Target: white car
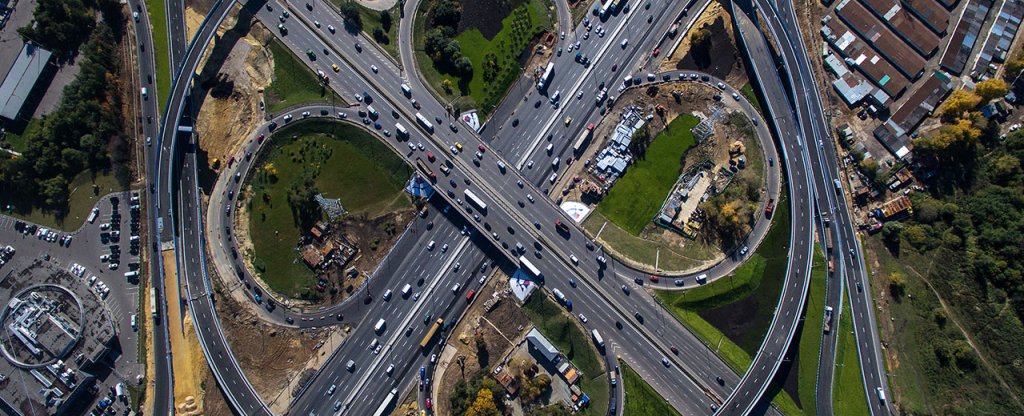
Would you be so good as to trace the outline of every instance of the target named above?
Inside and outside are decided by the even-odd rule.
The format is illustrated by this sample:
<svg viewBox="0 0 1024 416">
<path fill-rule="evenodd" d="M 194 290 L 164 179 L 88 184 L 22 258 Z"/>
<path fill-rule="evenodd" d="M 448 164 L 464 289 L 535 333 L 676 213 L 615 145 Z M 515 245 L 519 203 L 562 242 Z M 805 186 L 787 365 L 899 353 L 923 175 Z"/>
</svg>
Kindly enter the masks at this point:
<svg viewBox="0 0 1024 416">
<path fill-rule="evenodd" d="M 305 111 L 300 115 L 304 118 L 306 118 L 310 116 L 310 112 L 309 111 Z"/>
<path fill-rule="evenodd" d="M 376 65 L 371 65 L 370 69 L 375 73 L 378 73 L 378 67 L 377 69 Z"/>
<path fill-rule="evenodd" d="M 448 248 L 448 244 L 444 244 L 441 249 L 442 253 L 446 252 Z"/>
<path fill-rule="evenodd" d="M 359 102 L 362 102 L 363 100 L 363 98 L 361 94 L 354 94 L 354 98 Z"/>
<path fill-rule="evenodd" d="M 385 371 L 386 375 L 391 376 L 392 373 L 394 369 L 394 364 L 390 364 Z"/>
<path fill-rule="evenodd" d="M 581 312 L 578 316 L 579 320 L 583 323 L 587 323 L 588 321 L 587 317 L 583 314 Z"/>
<path fill-rule="evenodd" d="M 528 169 L 532 169 L 533 165 L 534 167 L 534 162 L 533 160 L 529 160 L 526 166 Z"/>
<path fill-rule="evenodd" d="M 331 34 L 335 33 L 336 31 L 335 27 L 332 25 L 328 25 L 328 29 Z"/>
</svg>

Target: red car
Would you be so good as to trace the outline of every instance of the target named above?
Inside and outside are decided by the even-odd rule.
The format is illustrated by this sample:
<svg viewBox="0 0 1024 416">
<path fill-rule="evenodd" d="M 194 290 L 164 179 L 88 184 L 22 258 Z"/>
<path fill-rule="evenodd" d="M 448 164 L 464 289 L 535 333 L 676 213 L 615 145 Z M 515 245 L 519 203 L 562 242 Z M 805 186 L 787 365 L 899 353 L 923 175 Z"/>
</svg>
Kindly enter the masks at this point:
<svg viewBox="0 0 1024 416">
<path fill-rule="evenodd" d="M 435 157 L 432 152 L 427 152 L 428 161 L 433 162 L 435 161 Z"/>
<path fill-rule="evenodd" d="M 651 275 L 650 277 L 650 281 L 654 283 L 658 283 L 660 279 L 659 277 L 655 275 Z"/>
<path fill-rule="evenodd" d="M 426 398 L 425 401 L 425 403 L 426 409 L 430 410 L 432 408 L 432 404 L 430 398 Z"/>
<path fill-rule="evenodd" d="M 678 350 L 675 346 L 671 346 L 670 349 L 671 350 L 673 354 L 678 355 Z"/>
<path fill-rule="evenodd" d="M 587 130 L 592 131 L 594 130 L 595 126 L 593 123 L 591 123 L 587 125 Z"/>
<path fill-rule="evenodd" d="M 485 152 L 485 147 L 481 144 L 482 145 L 478 145 L 478 150 L 481 152 Z"/>
<path fill-rule="evenodd" d="M 660 48 L 657 48 L 653 51 L 652 56 L 657 57 L 660 53 Z"/>
<path fill-rule="evenodd" d="M 265 135 L 264 134 L 260 134 L 257 138 L 257 142 L 260 143 L 265 139 Z"/>
</svg>

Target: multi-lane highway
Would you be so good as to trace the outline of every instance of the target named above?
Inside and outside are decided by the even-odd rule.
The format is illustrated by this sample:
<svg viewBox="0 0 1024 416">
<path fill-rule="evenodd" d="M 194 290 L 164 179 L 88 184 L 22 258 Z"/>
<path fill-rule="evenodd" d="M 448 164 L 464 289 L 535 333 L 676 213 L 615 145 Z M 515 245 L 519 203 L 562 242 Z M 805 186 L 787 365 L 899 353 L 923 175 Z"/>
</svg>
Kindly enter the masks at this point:
<svg viewBox="0 0 1024 416">
<path fill-rule="evenodd" d="M 157 170 L 156 166 L 161 159 L 159 128 L 160 113 L 158 100 L 154 54 L 159 52 L 154 50 L 153 38 L 145 1 L 141 0 L 130 0 L 129 5 L 138 16 L 134 25 L 137 48 L 137 74 L 140 87 L 148 90 L 148 98 L 143 98 L 137 118 L 141 131 L 136 143 L 144 143 L 145 149 L 143 154 L 144 172 L 146 176 L 146 183 L 155 186 Z M 155 298 L 159 312 L 156 317 L 151 317 L 153 324 L 153 341 L 151 345 L 155 359 L 154 379 L 154 415 L 173 414 L 173 379 L 168 331 L 165 324 L 166 312 L 164 300 L 162 260 L 158 250 L 143 247 L 148 267 L 149 284 L 156 292 Z M 160 214 L 156 198 L 151 198 L 152 193 L 147 193 L 145 199 L 147 218 L 147 241 L 153 242 L 154 248 L 160 240 L 158 228 Z"/>
<path fill-rule="evenodd" d="M 850 288 L 849 297 L 860 366 L 868 405 L 873 415 L 889 414 L 892 410 L 888 401 L 879 400 L 877 391 L 888 392 L 885 365 L 878 336 L 870 288 L 863 288 L 868 284 L 866 269 L 861 254 L 860 243 L 847 201 L 842 191 L 837 186 L 842 184 L 839 174 L 838 155 L 825 114 L 816 78 L 810 63 L 794 6 L 791 1 L 769 2 L 757 0 L 759 10 L 778 43 L 782 53 L 782 61 L 790 76 L 791 90 L 811 93 L 794 93 L 797 114 L 805 131 L 812 131 L 818 144 L 817 150 L 812 145 L 810 150 L 816 162 L 813 167 L 815 175 L 820 181 L 819 193 L 830 195 L 827 205 L 819 202 L 818 210 L 833 220 L 835 235 L 835 254 L 838 258 L 837 275 L 846 279 L 846 286 Z M 841 293 L 843 285 L 839 284 L 837 291 Z M 832 366 L 834 362 L 825 364 Z"/>
<path fill-rule="evenodd" d="M 638 348 L 633 356 L 641 357 L 645 356 L 650 357 L 651 350 L 659 351 L 668 356 L 672 362 L 677 360 L 672 354 L 667 352 L 668 348 L 667 342 L 676 337 L 680 338 L 678 343 L 681 356 L 688 356 L 692 359 L 678 359 L 681 366 L 686 367 L 692 378 L 701 378 L 700 384 L 706 384 L 700 388 L 708 389 L 709 380 L 713 380 L 720 374 L 727 385 L 737 377 L 720 361 L 716 360 L 714 364 L 718 368 L 710 368 L 698 357 L 708 355 L 704 345 L 676 322 L 670 319 L 659 323 L 666 327 L 676 327 L 659 333 L 657 341 L 652 335 L 642 333 L 648 331 L 644 327 L 644 315 L 657 317 L 662 313 L 657 305 L 644 292 L 636 291 L 631 291 L 634 295 L 630 296 L 620 289 L 623 283 L 634 284 L 617 276 L 613 279 L 604 279 L 606 269 L 600 268 L 596 260 L 581 261 L 579 267 L 586 267 L 590 269 L 583 273 L 584 277 L 577 282 L 581 286 L 588 280 L 586 276 L 600 276 L 599 282 L 606 286 L 596 291 L 586 290 L 567 293 L 581 293 L 585 296 L 592 296 L 600 298 L 594 302 L 604 315 L 608 315 L 608 308 L 602 305 L 608 302 L 600 297 L 610 296 L 620 298 L 625 298 L 625 302 L 634 303 L 625 307 L 611 308 L 614 312 L 604 324 L 612 332 L 617 332 L 619 327 L 628 328 L 640 332 L 639 336 L 629 336 L 625 339 L 645 339 L 653 345 Z M 491 227 L 485 222 L 484 229 L 492 228 L 489 239 L 496 246 L 502 245 L 504 249 L 509 250 L 511 246 L 507 237 L 518 229 L 532 231 L 531 227 L 547 232 L 547 238 L 538 238 L 539 248 L 543 250 L 560 250 L 569 248 L 563 241 L 555 245 L 552 241 L 565 240 L 564 236 L 559 235 L 553 226 L 534 221 L 532 225 L 529 221 L 525 221 L 520 217 L 510 221 L 502 221 L 502 225 L 512 223 L 520 227 L 511 227 L 511 233 L 508 228 Z M 464 183 L 466 178 L 461 178 L 457 172 L 469 171 L 471 179 L 474 175 L 472 169 L 476 169 L 486 175 L 490 181 L 499 183 L 502 189 L 517 189 L 521 196 L 523 192 L 529 194 L 537 191 L 524 183 L 522 188 L 518 188 L 522 179 L 515 179 L 515 171 L 502 172 L 496 165 L 497 160 L 490 158 L 494 156 L 491 151 L 485 148 L 484 155 L 491 155 L 479 163 L 481 167 L 468 169 L 457 165 L 453 161 L 453 171 L 451 180 L 455 180 L 456 188 L 464 185 L 460 184 L 459 178 Z M 578 270 L 574 271 L 574 266 L 569 266 L 566 259 L 570 256 L 563 252 L 553 258 L 546 256 L 539 250 L 535 250 L 534 255 L 541 257 L 535 260 L 548 275 L 566 276 L 576 274 Z M 524 215 L 539 218 L 560 218 L 567 220 L 561 213 L 552 214 L 559 211 L 550 202 L 537 198 L 528 205 L 524 202 L 519 210 Z M 394 87 L 367 88 L 379 91 L 384 91 L 384 95 L 390 95 L 387 102 L 375 96 L 373 105 L 384 115 L 390 114 L 392 110 L 405 113 L 407 121 L 412 110 L 407 107 L 391 108 L 390 104 L 394 102 L 403 102 L 393 97 L 398 96 L 397 87 L 400 82 L 394 81 Z M 316 45 L 317 39 L 302 39 L 306 34 L 304 30 L 288 29 L 288 35 L 283 38 L 286 45 L 298 51 L 315 50 L 320 50 L 320 48 L 310 48 L 311 42 Z M 409 141 L 416 142 L 416 136 L 423 135 L 427 148 L 439 155 L 449 151 L 444 146 L 455 142 L 439 143 L 431 143 L 438 133 L 447 131 L 438 126 L 435 135 L 413 131 L 413 138 Z M 703 396 L 691 402 L 677 405 L 681 408 L 690 408 L 697 412 L 699 408 L 708 409 L 713 401 L 708 401 L 706 391 Z M 349 68 L 346 60 L 337 60 L 337 53 L 326 55 L 317 56 L 317 63 L 326 67 L 332 64 L 344 65 L 345 69 Z M 584 259 L 588 258 L 595 259 L 594 255 L 589 253 L 591 249 L 583 247 L 589 245 L 584 237 L 580 236 L 575 239 L 570 239 L 579 249 L 572 254 L 581 253 L 587 253 L 578 257 Z M 650 366 L 653 373 L 659 374 L 676 371 L 677 366 L 672 366 L 667 370 L 656 370 L 662 364 L 657 360 L 651 359 L 648 363 L 641 362 L 636 365 Z M 487 204 L 492 206 L 495 201 L 487 190 L 473 188 L 475 192 L 479 190 Z M 385 72 L 382 68 L 378 68 L 378 74 L 371 76 L 364 75 L 373 85 L 376 78 L 384 77 Z M 470 149 L 483 144 L 479 142 L 469 142 L 474 137 L 467 137 L 465 146 Z M 556 284 L 566 285 L 566 290 L 572 285 L 563 280 L 556 283 L 549 279 L 549 286 Z M 716 383 L 711 389 L 719 389 L 722 391 L 712 396 L 723 395 L 728 391 L 723 387 L 719 388 Z M 664 392 L 675 405 L 677 400 L 672 400 L 672 395 L 679 397 L 678 393 Z M 259 18 L 270 21 L 278 15 L 273 14 L 266 18 L 258 14 Z M 325 39 L 331 37 L 322 33 L 317 33 L 316 38 Z M 431 164 L 435 170 L 439 170 L 439 162 Z M 475 208 L 467 207 L 467 214 L 472 214 Z M 581 302 L 577 300 L 575 305 L 588 304 L 592 302 Z M 529 248 L 532 244 L 528 240 L 523 245 Z M 615 267 L 607 268 L 615 276 Z M 358 72 L 370 72 L 365 69 L 356 68 Z M 408 152 L 406 156 L 411 158 L 415 152 Z M 505 192 L 509 195 L 517 193 L 517 191 Z M 469 183 L 479 182 L 474 177 Z M 500 242 L 502 238 L 506 238 L 504 245 Z M 421 101 L 425 109 L 427 101 Z M 460 157 L 454 157 L 453 160 L 460 161 Z M 641 309 L 651 313 L 640 313 Z M 492 216 L 500 213 L 495 212 L 487 216 Z M 526 201 L 531 198 L 525 198 L 518 201 Z M 695 362 L 697 369 L 691 368 Z M 272 7 L 275 13 L 281 12 Z M 466 157 L 464 153 L 460 153 L 461 157 Z M 558 273 L 550 273 L 551 269 Z M 342 70 L 343 75 L 348 71 Z M 465 164 L 469 165 L 466 161 L 461 160 Z M 330 85 L 337 85 L 333 81 Z M 564 271 L 567 265 L 569 270 Z M 443 114 L 443 109 L 438 112 Z M 616 301 L 613 306 L 618 306 Z M 291 12 L 295 16 L 293 8 Z M 702 396 L 699 392 L 696 396 Z M 516 258 L 509 253 L 510 257 Z"/>
<path fill-rule="evenodd" d="M 437 188 L 445 202 L 476 230 L 472 240 L 463 237 L 461 242 L 493 247 L 515 264 L 521 254 L 544 270 L 546 287 L 559 289 L 575 300 L 575 308 L 591 316 L 590 324 L 616 341 L 626 357 L 637 359 L 630 363 L 662 386 L 678 386 L 670 391 L 660 391 L 672 405 L 689 413 L 705 413 L 738 385 L 725 411 L 745 414 L 755 404 L 775 372 L 794 333 L 805 295 L 814 227 L 811 197 L 818 197 L 817 206 L 835 207 L 834 198 L 821 195 L 823 177 L 807 178 L 822 157 L 808 157 L 804 137 L 819 137 L 822 133 L 795 123 L 783 91 L 765 92 L 779 137 L 797 139 L 782 142 L 790 185 L 793 222 L 790 263 L 779 309 L 762 349 L 743 381 L 717 358 L 708 359 L 707 347 L 665 312 L 645 291 L 635 289 L 634 277 L 644 275 L 616 263 L 575 226 L 562 233 L 551 224 L 555 219 L 572 224 L 541 188 L 548 172 L 513 169 L 540 160 L 538 166 L 560 168 L 547 162 L 564 153 L 581 127 L 600 118 L 600 109 L 592 105 L 578 105 L 572 99 L 591 104 L 601 81 L 612 91 L 621 75 L 640 69 L 651 45 L 656 45 L 685 6 L 682 2 L 656 2 L 648 9 L 637 5 L 602 24 L 607 35 L 590 38 L 580 49 L 592 62 L 588 67 L 571 61 L 576 54 L 563 52 L 552 87 L 561 92 L 564 104 L 554 109 L 533 90 L 522 101 L 507 99 L 519 106 L 487 143 L 458 124 L 451 124 L 444 107 L 430 96 L 418 77 L 405 77 L 375 50 L 359 53 L 354 40 L 313 28 L 314 19 L 342 29 L 341 21 L 324 3 L 315 3 L 311 10 L 272 3 L 247 3 L 245 10 L 274 28 L 284 6 L 294 15 L 286 21 L 287 33 L 279 33 L 286 45 L 300 56 L 311 50 L 319 59 L 310 65 L 328 72 L 331 63 L 343 68 L 339 92 L 349 95 L 366 91 L 381 114 L 404 124 L 411 134 L 403 140 L 381 138 L 411 162 L 430 151 L 442 157 L 428 165 L 437 173 L 445 162 L 452 173 L 438 176 Z M 174 207 L 179 264 L 203 348 L 215 375 L 235 409 L 246 414 L 269 413 L 241 372 L 220 332 L 213 306 L 205 268 L 200 201 L 195 180 L 194 136 L 178 132 L 193 75 L 201 55 L 232 2 L 218 2 L 182 60 L 180 75 L 175 81 L 157 148 L 176 149 L 161 159 L 159 198 L 166 208 Z M 400 379 L 425 355 L 388 329 L 382 334 L 369 333 L 375 312 L 412 320 L 426 301 L 404 306 L 376 300 L 368 308 L 363 322 L 326 365 L 294 405 L 299 412 L 318 409 L 325 413 L 338 400 L 343 408 L 357 397 L 380 397 L 392 385 L 381 377 Z M 325 401 L 318 394 L 339 381 L 356 348 L 375 339 L 385 345 L 385 351 L 354 364 L 352 379 L 334 391 L 335 402 Z M 421 107 L 416 109 L 397 87 L 409 81 Z M 406 76 L 413 70 L 409 42 L 401 42 Z M 488 208 L 461 199 L 466 188 L 475 192 Z M 441 265 L 433 282 L 439 284 L 454 275 Z M 479 253 L 458 250 L 452 256 L 475 262 Z M 539 153 L 545 140 L 560 144 L 558 152 Z M 379 370 L 385 361 L 399 368 L 385 376 Z M 774 68 L 756 65 L 759 74 L 772 73 Z M 438 227 L 434 235 L 443 235 L 456 227 Z M 412 32 L 403 18 L 399 34 Z M 451 313 L 454 302 L 436 307 Z M 762 44 L 753 54 L 770 55 Z M 426 122 L 416 123 L 415 114 L 422 114 Z M 448 151 L 458 144 L 467 151 Z M 575 98 L 580 90 L 589 100 Z M 667 352 L 677 346 L 679 356 Z M 573 123 L 560 122 L 568 115 Z M 670 363 L 663 367 L 661 355 Z M 482 156 L 472 155 L 478 147 Z"/>
</svg>

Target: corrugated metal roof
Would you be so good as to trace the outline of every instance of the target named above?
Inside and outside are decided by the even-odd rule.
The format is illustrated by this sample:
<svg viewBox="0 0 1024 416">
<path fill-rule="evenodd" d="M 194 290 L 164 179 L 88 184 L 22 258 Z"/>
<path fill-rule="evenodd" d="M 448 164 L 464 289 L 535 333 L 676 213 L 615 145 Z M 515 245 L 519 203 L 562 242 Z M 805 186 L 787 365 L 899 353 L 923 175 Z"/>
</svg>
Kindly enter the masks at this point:
<svg viewBox="0 0 1024 416">
<path fill-rule="evenodd" d="M 52 53 L 33 44 L 25 44 L 0 86 L 0 116 L 12 120 L 16 118 L 31 91 L 39 77 L 45 69 Z"/>
</svg>

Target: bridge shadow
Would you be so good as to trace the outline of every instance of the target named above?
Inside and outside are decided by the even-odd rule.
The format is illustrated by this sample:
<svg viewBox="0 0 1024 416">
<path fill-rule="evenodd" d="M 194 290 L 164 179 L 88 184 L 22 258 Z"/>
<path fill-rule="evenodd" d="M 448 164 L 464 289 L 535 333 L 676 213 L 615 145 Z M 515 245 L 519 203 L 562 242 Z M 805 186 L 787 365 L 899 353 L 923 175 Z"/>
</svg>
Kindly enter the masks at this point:
<svg viewBox="0 0 1024 416">
<path fill-rule="evenodd" d="M 265 0 L 250 1 L 239 8 L 235 24 L 226 30 L 223 35 L 215 36 L 211 46 L 206 52 L 207 59 L 194 78 L 189 96 L 189 104 L 192 110 L 183 115 L 183 122 L 186 117 L 191 121 L 185 124 L 193 124 L 198 117 L 198 113 L 209 96 L 216 98 L 228 98 L 234 90 L 233 82 L 220 72 L 227 61 L 228 56 L 241 39 L 250 34 L 256 22 L 255 16 L 257 11 L 266 4 Z M 198 182 L 204 193 L 212 193 L 212 188 L 217 179 L 217 173 L 210 168 L 210 159 L 205 150 L 197 146 L 193 150 L 195 151 L 198 170 Z"/>
</svg>

